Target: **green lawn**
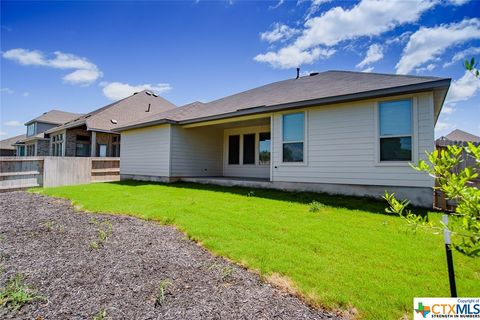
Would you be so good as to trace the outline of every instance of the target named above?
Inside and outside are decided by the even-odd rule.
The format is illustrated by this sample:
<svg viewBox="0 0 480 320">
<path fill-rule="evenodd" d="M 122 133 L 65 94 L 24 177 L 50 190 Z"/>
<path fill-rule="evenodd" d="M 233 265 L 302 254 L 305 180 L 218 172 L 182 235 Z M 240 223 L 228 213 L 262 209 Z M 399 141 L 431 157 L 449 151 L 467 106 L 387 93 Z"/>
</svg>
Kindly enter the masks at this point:
<svg viewBox="0 0 480 320">
<path fill-rule="evenodd" d="M 125 214 L 169 224 L 173 224 L 214 253 L 227 257 L 265 275 L 277 273 L 291 279 L 298 290 L 310 301 L 324 307 L 346 309 L 354 307 L 359 311 L 361 318 L 376 319 L 397 319 L 406 314 L 412 318 L 413 297 L 449 296 L 449 290 L 442 236 L 420 231 L 415 234 L 407 229 L 401 218 L 384 214 L 385 203 L 369 199 L 306 193 L 293 193 L 277 191 L 180 183 L 168 185 L 150 183 L 124 182 L 120 183 L 106 183 L 41 189 L 42 194 L 71 199 L 78 207 L 89 211 Z M 454 254 L 459 296 L 480 296 L 480 262 Z M 317 212 L 309 212 L 309 203 L 314 200 L 326 205 Z M 438 220 L 438 214 L 429 213 L 431 219 Z"/>
</svg>

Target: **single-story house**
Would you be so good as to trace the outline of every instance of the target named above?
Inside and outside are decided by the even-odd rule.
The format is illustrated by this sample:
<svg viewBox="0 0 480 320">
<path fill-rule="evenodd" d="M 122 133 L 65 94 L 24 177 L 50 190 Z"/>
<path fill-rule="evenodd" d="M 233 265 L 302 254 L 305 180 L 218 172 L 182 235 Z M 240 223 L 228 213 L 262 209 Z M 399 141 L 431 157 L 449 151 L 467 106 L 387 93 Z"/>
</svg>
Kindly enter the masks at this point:
<svg viewBox="0 0 480 320">
<path fill-rule="evenodd" d="M 311 191 L 379 197 L 387 190 L 402 198 L 408 198 L 416 205 L 432 207 L 433 178 L 412 169 L 408 164 L 425 158 L 425 152 L 434 150 L 434 128 L 452 79 L 445 78 L 339 71 L 328 71 L 269 84 L 206 103 L 196 102 L 117 127 L 114 131 L 121 132 L 121 178 L 170 182 L 180 180 L 187 181 Z"/>
<path fill-rule="evenodd" d="M 12 137 L 0 141 L 0 156 L 16 156 L 19 151 L 18 155 L 24 155 L 24 149 L 17 150 L 15 146 L 13 145 L 26 137 L 26 135 L 24 134 Z"/>
<path fill-rule="evenodd" d="M 132 121 L 139 121 L 153 114 L 162 112 L 176 108 L 176 106 L 163 98 L 149 91 L 145 90 L 83 115 L 82 115 L 60 125 L 46 131 L 50 138 L 49 142 L 50 156 L 87 157 L 116 157 L 120 156 L 120 134 L 112 130 Z"/>
<path fill-rule="evenodd" d="M 26 136 L 14 144 L 17 150 L 17 155 L 34 156 L 49 156 L 49 137 L 45 132 L 49 129 L 53 128 L 57 126 L 80 116 L 80 114 L 72 113 L 59 110 L 51 110 L 25 123 L 26 129 Z M 23 148 L 25 152 L 21 152 Z"/>
</svg>

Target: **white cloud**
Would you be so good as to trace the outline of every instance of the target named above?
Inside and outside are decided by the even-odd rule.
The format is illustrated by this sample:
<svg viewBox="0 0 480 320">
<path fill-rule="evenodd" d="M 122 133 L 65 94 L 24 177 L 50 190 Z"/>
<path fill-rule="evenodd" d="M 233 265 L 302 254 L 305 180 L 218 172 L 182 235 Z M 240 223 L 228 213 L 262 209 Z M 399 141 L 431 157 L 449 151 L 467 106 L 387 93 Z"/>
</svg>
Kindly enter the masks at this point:
<svg viewBox="0 0 480 320">
<path fill-rule="evenodd" d="M 467 100 L 474 96 L 480 89 L 480 80 L 473 75 L 469 71 L 465 71 L 464 75 L 460 78 L 456 80 L 452 81 L 449 91 L 446 98 L 447 103 L 449 103 Z"/>
<path fill-rule="evenodd" d="M 260 36 L 261 40 L 271 43 L 281 40 L 284 41 L 289 39 L 297 33 L 299 32 L 299 30 L 292 28 L 291 28 L 286 25 L 278 23 L 274 23 L 273 28 L 272 30 L 260 33 Z"/>
<path fill-rule="evenodd" d="M 422 27 L 411 36 L 409 41 L 403 51 L 402 56 L 396 67 L 397 73 L 402 74 L 408 73 L 417 67 L 429 61 L 433 60 L 444 52 L 447 48 L 469 40 L 480 39 L 480 19 L 475 18 L 471 19 L 466 19 L 457 23 L 446 24 L 431 28 Z"/>
<path fill-rule="evenodd" d="M 448 62 L 443 65 L 443 68 L 449 67 L 457 62 L 462 61 L 462 65 L 463 65 L 463 61 L 465 58 L 469 58 L 476 55 L 480 53 L 480 47 L 471 47 L 459 52 L 458 52 L 452 57 L 451 61 Z"/>
<path fill-rule="evenodd" d="M 0 91 L 2 93 L 13 94 L 14 92 L 12 89 L 8 88 L 4 87 L 6 88 L 1 88 Z"/>
<path fill-rule="evenodd" d="M 321 58 L 327 58 L 334 54 L 337 51 L 334 49 L 329 49 L 321 48 L 317 47 L 310 50 L 301 50 L 294 46 L 289 46 L 281 49 L 277 52 L 269 52 L 262 54 L 257 55 L 254 59 L 259 62 L 265 62 L 270 64 L 275 68 L 281 68 L 285 69 L 287 68 L 298 67 L 303 64 L 310 64 L 317 60 Z"/>
<path fill-rule="evenodd" d="M 27 97 L 31 94 L 28 92 L 23 92 L 23 94 L 21 94 L 25 97 Z"/>
<path fill-rule="evenodd" d="M 319 8 L 324 4 L 333 1 L 331 0 L 312 0 L 312 2 L 307 12 L 306 17 L 305 19 L 307 20 L 311 18 L 314 14 L 318 12 Z"/>
<path fill-rule="evenodd" d="M 152 91 L 158 94 L 166 92 L 172 89 L 169 83 L 148 84 L 132 85 L 124 83 L 116 82 L 110 83 L 100 83 L 103 87 L 103 92 L 106 97 L 113 100 L 117 100 L 122 99 L 142 90 L 147 90 Z"/>
<path fill-rule="evenodd" d="M 4 125 L 7 126 L 17 127 L 18 126 L 23 126 L 23 125 L 20 121 L 14 120 L 10 120 L 12 121 L 8 121 L 4 122 Z"/>
<path fill-rule="evenodd" d="M 456 111 L 456 107 L 455 109 L 454 104 L 449 104 L 451 105 L 444 105 L 441 112 L 444 114 L 449 115 L 455 112 Z"/>
<path fill-rule="evenodd" d="M 415 72 L 418 74 L 426 71 L 433 71 L 436 67 L 436 65 L 434 64 L 428 64 L 427 66 L 418 68 L 415 68 Z"/>
<path fill-rule="evenodd" d="M 3 53 L 3 57 L 25 66 L 40 66 L 58 69 L 73 69 L 75 70 L 62 78 L 67 82 L 73 84 L 88 85 L 95 81 L 103 75 L 96 65 L 84 58 L 71 54 L 58 51 L 54 52 L 52 57 L 48 57 L 40 51 L 18 48 L 9 50 Z"/>
<path fill-rule="evenodd" d="M 358 68 L 362 68 L 380 60 L 384 57 L 383 51 L 383 47 L 381 45 L 377 44 L 372 44 L 369 48 L 366 54 L 366 57 L 360 63 L 355 66 Z"/>
<path fill-rule="evenodd" d="M 63 79 L 65 81 L 72 84 L 78 84 L 82 85 L 89 84 L 93 82 L 98 79 L 101 74 L 97 69 L 92 70 L 80 69 L 64 76 Z"/>
<path fill-rule="evenodd" d="M 364 72 L 368 73 L 373 71 L 374 69 L 374 67 L 373 66 L 369 66 L 371 67 L 366 68 L 360 72 Z"/>
<path fill-rule="evenodd" d="M 385 43 L 388 45 L 396 44 L 400 44 L 407 43 L 411 34 L 414 33 L 411 31 L 406 31 L 399 35 L 397 35 L 389 39 L 387 39 Z"/>
<path fill-rule="evenodd" d="M 471 0 L 448 0 L 448 4 L 449 3 L 456 6 L 460 6 L 469 2 Z"/>
<path fill-rule="evenodd" d="M 344 9 L 340 7 L 336 7 L 329 10 L 320 16 L 307 20 L 305 24 L 306 28 L 301 36 L 297 39 L 296 44 L 300 49 L 305 49 L 319 45 L 333 46 L 340 42 L 345 40 L 354 39 L 364 36 L 372 36 L 379 35 L 393 29 L 397 26 L 407 23 L 417 22 L 423 12 L 429 9 L 434 5 L 434 1 L 423 0 L 401 1 L 389 1 L 363 0 L 350 9 Z"/>
<path fill-rule="evenodd" d="M 374 0 L 363 0 L 348 10 L 338 7 L 331 8 L 320 16 L 309 19 L 305 22 L 303 31 L 292 43 L 278 50 L 257 55 L 254 59 L 260 62 L 265 62 L 277 68 L 288 68 L 311 63 L 321 58 L 328 58 L 336 51 L 332 47 L 343 41 L 355 39 L 362 37 L 372 37 L 391 30 L 400 25 L 415 22 L 420 18 L 421 14 L 437 4 L 432 0 L 393 1 L 381 2 Z"/>
<path fill-rule="evenodd" d="M 285 1 L 286 0 L 278 0 L 277 4 L 272 6 L 269 6 L 269 9 L 276 9 L 282 5 Z"/>
<path fill-rule="evenodd" d="M 437 121 L 436 125 L 435 126 L 435 132 L 437 136 L 444 135 L 448 133 L 450 131 L 456 128 L 456 124 L 451 123 L 443 121 Z"/>
<path fill-rule="evenodd" d="M 7 136 L 7 133 L 3 131 L 0 131 L 0 137 L 2 137 Z"/>
<path fill-rule="evenodd" d="M 29 65 L 39 65 L 43 66 L 48 65 L 43 55 L 40 51 L 19 48 L 17 49 L 12 49 L 7 51 L 3 53 L 3 57 L 14 61 L 22 65 L 28 66 Z"/>
</svg>

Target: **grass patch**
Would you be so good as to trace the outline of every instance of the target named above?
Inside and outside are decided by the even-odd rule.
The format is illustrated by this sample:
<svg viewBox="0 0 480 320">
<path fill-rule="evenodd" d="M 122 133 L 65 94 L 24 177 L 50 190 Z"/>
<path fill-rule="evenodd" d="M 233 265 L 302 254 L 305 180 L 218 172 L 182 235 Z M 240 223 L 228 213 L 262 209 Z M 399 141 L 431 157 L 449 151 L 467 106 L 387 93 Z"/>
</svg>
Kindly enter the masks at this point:
<svg viewBox="0 0 480 320">
<path fill-rule="evenodd" d="M 171 285 L 172 283 L 168 280 L 162 280 L 159 285 L 155 299 L 155 307 L 157 307 L 162 306 L 165 302 L 168 289 Z"/>
<path fill-rule="evenodd" d="M 21 274 L 17 273 L 9 279 L 4 287 L 0 289 L 0 305 L 5 308 L 8 308 L 14 311 L 20 310 L 24 305 L 33 301 L 42 300 L 45 299 L 29 286 L 25 285 L 23 277 Z"/>
<path fill-rule="evenodd" d="M 409 232 L 400 218 L 385 214 L 386 202 L 371 199 L 308 193 L 294 193 L 271 190 L 241 188 L 179 183 L 169 185 L 132 182 L 104 183 L 42 189 L 43 194 L 70 199 L 77 206 L 87 211 L 126 214 L 149 220 L 171 223 L 213 252 L 258 271 L 267 278 L 271 278 L 300 293 L 309 301 L 327 308 L 349 310 L 355 307 L 361 318 L 375 319 L 400 318 L 406 314 L 412 317 L 413 297 L 445 297 L 449 295 L 449 289 L 442 235 L 421 231 Z M 460 296 L 480 296 L 480 262 L 455 253 L 454 257 L 458 291 Z M 430 220 L 439 221 L 439 214 L 428 213 Z"/>
</svg>

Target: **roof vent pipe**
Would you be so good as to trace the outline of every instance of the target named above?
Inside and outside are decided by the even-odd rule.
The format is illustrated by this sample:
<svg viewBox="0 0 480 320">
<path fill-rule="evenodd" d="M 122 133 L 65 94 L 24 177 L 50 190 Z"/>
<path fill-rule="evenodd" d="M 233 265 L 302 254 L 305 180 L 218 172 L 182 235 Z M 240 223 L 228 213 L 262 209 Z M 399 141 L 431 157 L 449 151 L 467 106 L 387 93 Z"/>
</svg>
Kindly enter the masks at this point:
<svg viewBox="0 0 480 320">
<path fill-rule="evenodd" d="M 151 104 L 148 104 L 148 108 L 147 108 L 146 112 L 150 112 L 150 110 Z"/>
<path fill-rule="evenodd" d="M 296 68 L 296 79 L 299 79 L 300 73 L 300 68 Z"/>
</svg>

